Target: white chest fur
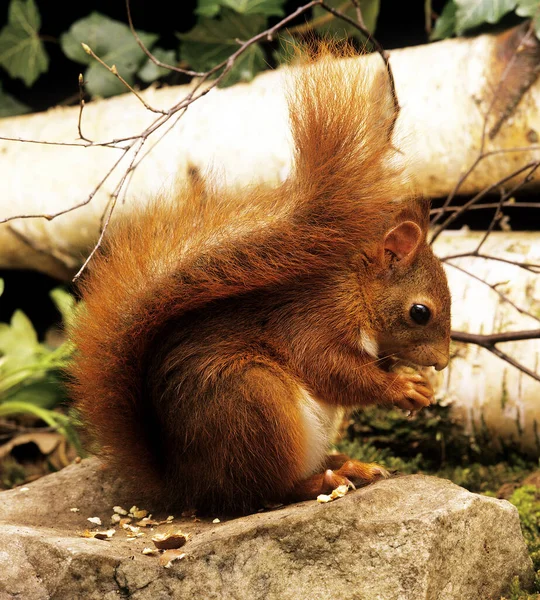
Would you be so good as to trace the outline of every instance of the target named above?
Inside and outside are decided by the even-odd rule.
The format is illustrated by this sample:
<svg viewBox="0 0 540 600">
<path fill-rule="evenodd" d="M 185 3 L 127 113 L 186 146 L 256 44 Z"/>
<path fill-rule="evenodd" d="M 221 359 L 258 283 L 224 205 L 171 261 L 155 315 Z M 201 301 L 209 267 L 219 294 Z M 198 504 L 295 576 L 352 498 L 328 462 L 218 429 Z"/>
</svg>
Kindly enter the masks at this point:
<svg viewBox="0 0 540 600">
<path fill-rule="evenodd" d="M 306 477 L 320 470 L 332 442 L 338 430 L 344 414 L 343 407 L 326 404 L 315 399 L 304 389 L 300 387 L 300 412 L 304 430 L 305 448 L 303 476 Z"/>
</svg>

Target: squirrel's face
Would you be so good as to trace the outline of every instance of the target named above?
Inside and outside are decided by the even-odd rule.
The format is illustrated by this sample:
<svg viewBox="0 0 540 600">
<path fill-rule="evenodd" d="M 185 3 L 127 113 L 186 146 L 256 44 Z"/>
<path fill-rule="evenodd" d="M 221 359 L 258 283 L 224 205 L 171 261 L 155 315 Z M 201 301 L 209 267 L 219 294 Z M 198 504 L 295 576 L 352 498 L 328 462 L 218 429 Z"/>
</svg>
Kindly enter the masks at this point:
<svg viewBox="0 0 540 600">
<path fill-rule="evenodd" d="M 370 290 L 368 324 L 376 344 L 378 357 L 388 357 L 422 366 L 433 366 L 439 371 L 448 364 L 450 335 L 450 294 L 445 273 L 440 262 L 425 241 L 425 235 L 417 224 L 411 221 L 404 221 L 387 233 L 370 266 L 371 282 L 368 286 Z"/>
<path fill-rule="evenodd" d="M 440 262 L 433 254 L 430 247 L 425 244 L 418 249 L 414 258 L 410 263 L 404 264 L 400 261 L 390 261 L 378 281 L 375 306 L 377 329 L 376 335 L 379 349 L 379 356 L 389 356 L 423 366 L 433 366 L 439 371 L 448 364 L 450 335 L 450 295 L 445 274 Z"/>
</svg>

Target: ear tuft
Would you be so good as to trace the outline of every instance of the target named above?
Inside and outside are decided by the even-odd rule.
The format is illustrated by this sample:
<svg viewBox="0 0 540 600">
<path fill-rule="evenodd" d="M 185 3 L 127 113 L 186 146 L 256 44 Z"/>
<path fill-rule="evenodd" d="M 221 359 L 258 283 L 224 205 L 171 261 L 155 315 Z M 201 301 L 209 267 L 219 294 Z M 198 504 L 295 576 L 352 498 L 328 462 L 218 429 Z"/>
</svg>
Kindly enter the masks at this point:
<svg viewBox="0 0 540 600">
<path fill-rule="evenodd" d="M 421 228 L 414 221 L 405 221 L 388 231 L 384 239 L 384 244 L 383 248 L 385 252 L 390 251 L 400 261 L 406 260 L 408 263 L 413 258 L 423 238 L 423 234 Z"/>
</svg>

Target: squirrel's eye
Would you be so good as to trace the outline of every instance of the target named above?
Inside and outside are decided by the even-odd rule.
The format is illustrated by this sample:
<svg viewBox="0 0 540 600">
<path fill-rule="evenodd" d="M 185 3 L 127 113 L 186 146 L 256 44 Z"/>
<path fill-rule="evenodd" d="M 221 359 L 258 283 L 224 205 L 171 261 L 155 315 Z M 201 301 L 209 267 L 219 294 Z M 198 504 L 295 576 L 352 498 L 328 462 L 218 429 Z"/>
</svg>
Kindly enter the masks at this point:
<svg viewBox="0 0 540 600">
<path fill-rule="evenodd" d="M 431 317 L 431 313 L 430 309 L 426 306 L 422 304 L 414 304 L 410 309 L 409 313 L 412 320 L 416 323 L 420 325 L 426 325 Z"/>
</svg>

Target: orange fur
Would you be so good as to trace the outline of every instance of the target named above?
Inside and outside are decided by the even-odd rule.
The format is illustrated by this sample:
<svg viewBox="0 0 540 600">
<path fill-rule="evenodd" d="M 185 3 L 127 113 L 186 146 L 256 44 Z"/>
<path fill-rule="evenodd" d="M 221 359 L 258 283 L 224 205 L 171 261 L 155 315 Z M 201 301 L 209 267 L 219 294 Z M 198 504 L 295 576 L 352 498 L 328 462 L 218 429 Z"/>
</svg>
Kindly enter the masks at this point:
<svg viewBox="0 0 540 600">
<path fill-rule="evenodd" d="M 71 371 L 73 395 L 109 461 L 151 497 L 182 507 L 246 512 L 266 501 L 311 497 L 324 481 L 337 481 L 322 474 L 324 447 L 316 470 L 305 473 L 310 433 L 303 403 L 307 394 L 320 404 L 352 407 L 375 402 L 422 406 L 426 383 L 389 372 L 368 353 L 366 339 L 384 348 L 384 354 L 444 367 L 449 335 L 449 298 L 444 273 L 426 243 L 428 205 L 416 199 L 401 200 L 406 192 L 387 162 L 393 152 L 388 133 L 394 116 L 388 88 L 378 77 L 374 84 L 354 61 L 336 61 L 325 55 L 298 71 L 289 99 L 291 124 L 295 148 L 295 171 L 279 188 L 251 187 L 241 193 L 214 191 L 209 184 L 195 186 L 177 201 L 159 197 L 125 221 L 115 224 L 82 285 L 84 306 L 71 334 L 79 350 Z M 403 302 L 414 302 L 418 292 L 434 312 L 433 323 L 423 329 L 403 323 Z M 403 247 L 405 258 L 396 256 Z"/>
</svg>

